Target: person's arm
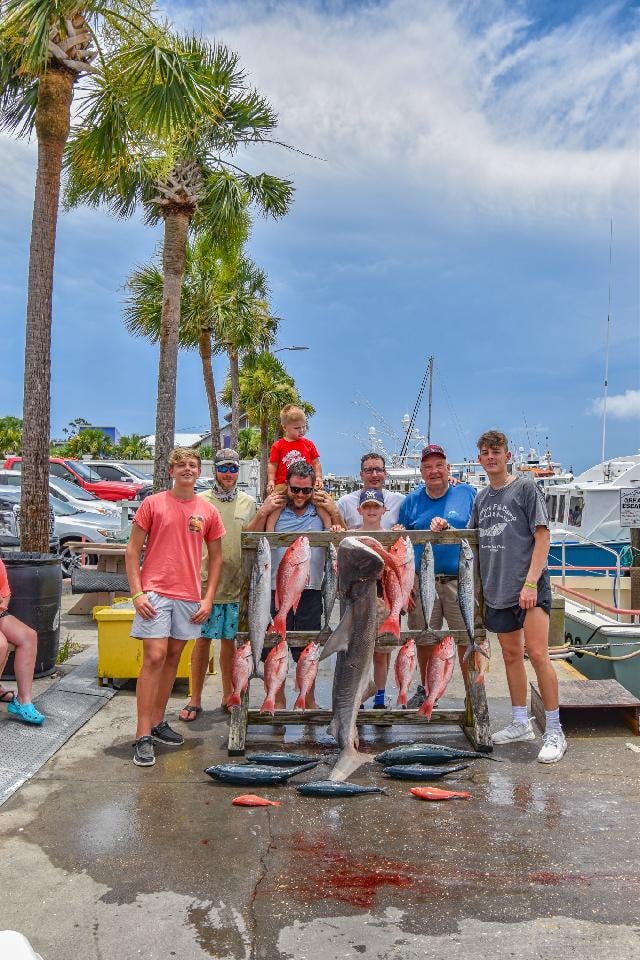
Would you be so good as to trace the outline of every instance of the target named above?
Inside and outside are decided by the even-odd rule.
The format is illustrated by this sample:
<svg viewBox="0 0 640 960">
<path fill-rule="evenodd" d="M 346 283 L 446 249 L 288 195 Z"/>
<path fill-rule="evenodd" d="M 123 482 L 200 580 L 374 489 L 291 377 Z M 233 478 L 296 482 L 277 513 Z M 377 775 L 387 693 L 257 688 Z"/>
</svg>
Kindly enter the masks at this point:
<svg viewBox="0 0 640 960">
<path fill-rule="evenodd" d="M 284 494 L 275 494 L 271 493 L 264 501 L 256 513 L 253 519 L 243 528 L 248 532 L 265 532 L 267 520 L 274 511 L 278 510 L 278 517 L 285 504 L 286 499 Z"/>
<path fill-rule="evenodd" d="M 275 526 L 284 506 L 276 509 L 271 512 L 268 517 L 265 526 L 264 530 L 268 532 L 272 532 L 275 530 Z"/>
<path fill-rule="evenodd" d="M 341 532 L 345 529 L 340 520 L 339 513 L 337 522 L 332 522 L 332 517 L 327 510 L 320 506 L 316 506 L 317 513 L 323 524 L 325 530 L 330 530 L 333 532 Z"/>
<path fill-rule="evenodd" d="M 141 580 L 140 556 L 148 533 L 133 521 L 131 531 L 125 554 L 125 566 L 130 590 L 135 610 L 145 619 L 152 619 L 156 614 L 156 610 L 150 602 L 142 589 Z"/>
<path fill-rule="evenodd" d="M 535 528 L 534 539 L 534 546 L 529 568 L 525 582 L 520 592 L 519 604 L 522 609 L 535 608 L 537 600 L 537 584 L 546 564 L 550 546 L 550 533 L 548 528 L 544 526 L 539 526 Z"/>
<path fill-rule="evenodd" d="M 326 491 L 322 490 L 315 490 L 313 497 L 313 502 L 319 513 L 321 509 L 329 518 L 329 523 L 324 526 L 336 526 L 341 529 L 345 529 L 346 525 L 336 503 Z"/>
<path fill-rule="evenodd" d="M 0 611 L 5 611 L 8 607 L 11 595 L 10 587 L 4 563 L 0 559 Z"/>
<path fill-rule="evenodd" d="M 315 475 L 315 490 L 322 490 L 323 488 L 322 468 L 321 463 L 319 457 L 312 460 L 311 466 L 313 467 Z"/>
<path fill-rule="evenodd" d="M 221 537 L 207 542 L 208 566 L 208 572 L 207 589 L 198 609 L 190 621 L 196 624 L 201 624 L 210 616 L 221 570 L 222 564 L 222 544 Z"/>
<path fill-rule="evenodd" d="M 267 494 L 271 494 L 275 487 L 275 480 L 277 469 L 277 463 L 269 461 L 267 468 Z"/>
</svg>

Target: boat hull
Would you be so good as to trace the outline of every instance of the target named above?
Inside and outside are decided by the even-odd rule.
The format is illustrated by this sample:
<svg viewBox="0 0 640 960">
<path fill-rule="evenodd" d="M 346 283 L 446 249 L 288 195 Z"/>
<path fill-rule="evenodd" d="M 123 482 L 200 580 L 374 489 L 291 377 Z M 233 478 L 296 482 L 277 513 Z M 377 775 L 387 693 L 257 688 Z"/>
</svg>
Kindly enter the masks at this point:
<svg viewBox="0 0 640 960">
<path fill-rule="evenodd" d="M 640 627 L 636 625 L 623 625 L 619 628 L 610 629 L 612 621 L 596 614 L 572 610 L 575 605 L 568 603 L 565 612 L 565 640 L 576 645 L 583 646 L 587 649 L 591 646 L 597 645 L 602 647 L 600 653 L 605 656 L 619 657 L 634 653 L 638 654 L 628 659 L 611 661 L 603 658 L 580 654 L 572 656 L 569 662 L 586 677 L 594 680 L 615 679 L 631 693 L 640 699 Z M 605 627 L 587 643 L 596 626 Z M 624 646 L 617 646 L 624 642 Z"/>
</svg>

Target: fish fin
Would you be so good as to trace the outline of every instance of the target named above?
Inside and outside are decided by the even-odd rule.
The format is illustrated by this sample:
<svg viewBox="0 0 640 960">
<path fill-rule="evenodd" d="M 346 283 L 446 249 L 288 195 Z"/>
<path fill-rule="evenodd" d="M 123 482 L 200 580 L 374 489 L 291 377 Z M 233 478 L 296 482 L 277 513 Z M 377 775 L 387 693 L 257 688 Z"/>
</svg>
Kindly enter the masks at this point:
<svg viewBox="0 0 640 960">
<path fill-rule="evenodd" d="M 352 621 L 352 610 L 350 606 L 346 611 L 335 630 L 330 635 L 324 645 L 318 661 L 322 661 L 337 652 L 346 651 L 349 645 Z"/>
<path fill-rule="evenodd" d="M 400 635 L 399 619 L 389 616 L 381 625 L 378 631 L 378 636 L 381 636 L 387 633 L 391 633 L 394 636 L 399 639 Z"/>
<path fill-rule="evenodd" d="M 330 780 L 342 782 L 348 779 L 350 775 L 362 765 L 374 761 L 374 755 L 361 753 L 352 746 L 342 750 L 329 777 Z"/>
<path fill-rule="evenodd" d="M 294 613 L 296 613 L 302 596 L 302 591 L 294 601 L 292 605 L 292 610 L 293 608 Z"/>
<path fill-rule="evenodd" d="M 264 701 L 260 709 L 260 714 L 266 713 L 275 714 L 275 698 L 267 696 Z"/>
</svg>

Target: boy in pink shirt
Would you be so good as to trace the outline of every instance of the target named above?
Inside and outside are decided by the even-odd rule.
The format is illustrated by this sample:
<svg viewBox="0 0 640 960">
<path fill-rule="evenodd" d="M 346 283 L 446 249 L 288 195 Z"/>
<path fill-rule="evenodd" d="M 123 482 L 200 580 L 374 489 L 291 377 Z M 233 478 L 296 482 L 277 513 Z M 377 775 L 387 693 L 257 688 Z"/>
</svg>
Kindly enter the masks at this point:
<svg viewBox="0 0 640 960">
<path fill-rule="evenodd" d="M 173 489 L 146 498 L 136 513 L 126 553 L 126 568 L 135 611 L 131 634 L 143 642 L 143 662 L 136 687 L 137 709 L 137 726 L 133 763 L 140 766 L 152 766 L 155 762 L 153 740 L 169 746 L 181 746 L 185 739 L 163 720 L 167 703 L 175 680 L 178 664 L 185 642 L 200 636 L 200 626 L 210 615 L 222 561 L 221 538 L 225 532 L 219 513 L 214 506 L 195 494 L 195 483 L 201 471 L 200 456 L 192 449 L 176 448 L 169 458 L 169 472 L 173 482 Z M 200 568 L 203 542 L 207 544 L 209 575 L 205 595 L 201 598 Z M 142 568 L 139 557 L 144 546 L 145 552 Z"/>
<path fill-rule="evenodd" d="M 280 421 L 285 436 L 273 444 L 270 453 L 268 468 L 267 494 L 275 493 L 285 493 L 287 489 L 287 475 L 289 467 L 295 462 L 303 460 L 313 467 L 315 479 L 315 489 L 323 489 L 322 470 L 318 451 L 314 443 L 304 437 L 307 427 L 306 417 L 302 408 L 288 403 L 280 412 Z"/>
</svg>

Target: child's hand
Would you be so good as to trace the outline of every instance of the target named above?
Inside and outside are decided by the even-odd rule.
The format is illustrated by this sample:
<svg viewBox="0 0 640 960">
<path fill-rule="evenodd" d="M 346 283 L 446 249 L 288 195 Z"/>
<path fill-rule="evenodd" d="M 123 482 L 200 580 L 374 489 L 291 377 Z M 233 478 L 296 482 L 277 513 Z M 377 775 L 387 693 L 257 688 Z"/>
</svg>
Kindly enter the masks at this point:
<svg viewBox="0 0 640 960">
<path fill-rule="evenodd" d="M 275 487 L 275 483 L 272 481 L 268 481 L 266 489 L 267 495 L 271 494 L 274 491 Z"/>
<path fill-rule="evenodd" d="M 317 477 L 315 481 L 315 485 L 314 486 L 316 490 L 323 490 L 324 486 L 322 477 Z"/>
</svg>

